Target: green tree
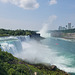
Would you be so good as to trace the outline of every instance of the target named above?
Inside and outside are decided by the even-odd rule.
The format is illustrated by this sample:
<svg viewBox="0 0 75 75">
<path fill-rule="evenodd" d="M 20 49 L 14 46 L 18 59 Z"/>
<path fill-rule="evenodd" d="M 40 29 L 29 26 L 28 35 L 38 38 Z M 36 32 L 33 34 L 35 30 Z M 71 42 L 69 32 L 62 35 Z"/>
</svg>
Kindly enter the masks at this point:
<svg viewBox="0 0 75 75">
<path fill-rule="evenodd" d="M 12 68 L 11 67 L 8 71 L 8 74 L 10 75 L 14 75 L 15 74 L 15 70 Z"/>
</svg>

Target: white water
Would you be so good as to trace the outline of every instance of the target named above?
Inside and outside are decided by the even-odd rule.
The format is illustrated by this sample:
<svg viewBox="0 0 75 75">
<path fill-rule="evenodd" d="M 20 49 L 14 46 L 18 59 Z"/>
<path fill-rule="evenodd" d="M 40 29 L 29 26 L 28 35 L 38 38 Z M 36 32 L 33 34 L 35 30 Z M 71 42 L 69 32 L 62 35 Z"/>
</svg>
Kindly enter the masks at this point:
<svg viewBox="0 0 75 75">
<path fill-rule="evenodd" d="M 47 29 L 48 25 L 49 24 L 44 24 L 43 28 L 38 32 L 36 33 L 40 33 L 40 36 L 46 38 L 52 37 L 51 36 L 51 34 L 49 33 L 47 33 L 48 27 Z"/>
<path fill-rule="evenodd" d="M 72 68 L 66 66 L 67 64 L 70 65 L 71 64 L 71 60 L 70 59 L 63 56 L 59 56 L 57 55 L 61 53 L 57 52 L 54 50 L 50 48 L 48 47 L 50 46 L 44 45 L 41 43 L 37 42 L 34 40 L 30 40 L 29 36 L 18 36 L 16 37 L 12 37 L 0 38 L 0 41 L 1 47 L 3 50 L 13 54 L 15 56 L 24 60 L 28 61 L 32 63 L 46 63 L 50 64 L 55 65 L 59 68 L 67 72 L 75 72 L 75 68 L 73 67 L 74 68 L 70 67 Z"/>
<path fill-rule="evenodd" d="M 38 33 L 40 33 L 40 36 L 47 38 L 51 37 L 51 34 L 46 32 L 48 32 L 49 29 L 50 31 L 50 28 L 54 21 L 56 20 L 57 16 L 55 15 L 51 15 L 53 16 L 49 16 L 48 20 L 44 23 L 42 28 L 41 29 Z"/>
</svg>

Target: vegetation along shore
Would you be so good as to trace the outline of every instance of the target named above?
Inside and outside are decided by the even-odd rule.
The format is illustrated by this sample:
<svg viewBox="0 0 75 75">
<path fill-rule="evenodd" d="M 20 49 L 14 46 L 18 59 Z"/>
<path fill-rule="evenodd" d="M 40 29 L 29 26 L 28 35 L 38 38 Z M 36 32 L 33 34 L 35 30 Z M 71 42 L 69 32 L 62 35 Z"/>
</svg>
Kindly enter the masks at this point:
<svg viewBox="0 0 75 75">
<path fill-rule="evenodd" d="M 51 65 L 37 64 L 30 64 L 22 60 L 15 57 L 11 54 L 7 52 L 5 52 L 0 49 L 0 75 L 71 75 L 59 69 L 55 66 L 54 65 L 50 66 Z"/>
</svg>

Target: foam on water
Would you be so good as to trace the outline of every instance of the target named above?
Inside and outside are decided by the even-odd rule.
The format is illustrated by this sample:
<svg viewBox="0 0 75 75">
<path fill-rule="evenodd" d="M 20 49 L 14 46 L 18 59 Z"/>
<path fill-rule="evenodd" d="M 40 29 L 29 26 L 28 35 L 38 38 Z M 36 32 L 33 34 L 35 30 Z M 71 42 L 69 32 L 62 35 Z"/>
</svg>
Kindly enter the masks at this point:
<svg viewBox="0 0 75 75">
<path fill-rule="evenodd" d="M 72 62 L 71 59 L 72 61 L 72 59 L 64 57 L 65 56 L 58 56 L 59 52 L 56 52 L 48 47 L 48 46 L 43 45 L 34 41 L 35 42 L 31 41 L 29 42 L 24 43 L 26 42 L 22 42 L 23 52 L 20 53 L 22 54 L 17 54 L 16 56 L 23 59 L 24 60 L 26 60 L 33 63 L 47 63 L 53 65 L 55 65 L 62 70 L 63 70 L 67 72 L 74 72 L 75 74 L 75 69 L 74 71 L 75 67 L 70 67 L 66 66 L 69 65 L 70 66 Z"/>
<path fill-rule="evenodd" d="M 13 36 L 11 40 L 9 40 L 3 39 L 5 40 L 0 42 L 1 46 L 4 51 L 8 51 L 8 52 L 13 54 L 15 56 L 24 60 L 28 61 L 32 63 L 47 63 L 53 65 L 55 65 L 62 70 L 66 71 L 67 72 L 74 72 L 75 74 L 75 67 L 68 67 L 71 66 L 72 62 L 72 58 L 68 58 L 63 55 L 60 55 L 59 57 L 60 52 L 58 52 L 52 49 L 48 46 L 38 42 L 31 40 L 27 41 L 25 41 L 26 39 L 22 36 L 23 37 L 19 36 L 21 37 L 16 37 L 17 40 L 13 40 L 16 38 L 14 37 L 13 39 Z M 27 40 L 29 39 L 29 35 L 28 38 Z M 9 38 L 11 38 L 10 36 Z"/>
</svg>

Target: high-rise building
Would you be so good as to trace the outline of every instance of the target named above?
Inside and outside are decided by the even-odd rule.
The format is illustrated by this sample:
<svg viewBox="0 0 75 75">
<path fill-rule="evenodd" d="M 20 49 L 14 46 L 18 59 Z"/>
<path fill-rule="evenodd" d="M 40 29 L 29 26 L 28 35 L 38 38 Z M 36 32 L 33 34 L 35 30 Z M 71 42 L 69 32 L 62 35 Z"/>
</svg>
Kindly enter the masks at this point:
<svg viewBox="0 0 75 75">
<path fill-rule="evenodd" d="M 62 26 L 59 26 L 58 30 L 62 30 Z"/>
<path fill-rule="evenodd" d="M 58 30 L 66 30 L 66 28 L 61 26 L 59 26 Z"/>
<path fill-rule="evenodd" d="M 62 27 L 62 30 L 66 30 L 66 28 L 64 27 Z"/>
<path fill-rule="evenodd" d="M 71 29 L 71 23 L 68 23 L 68 29 Z"/>
</svg>

